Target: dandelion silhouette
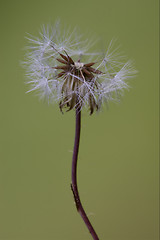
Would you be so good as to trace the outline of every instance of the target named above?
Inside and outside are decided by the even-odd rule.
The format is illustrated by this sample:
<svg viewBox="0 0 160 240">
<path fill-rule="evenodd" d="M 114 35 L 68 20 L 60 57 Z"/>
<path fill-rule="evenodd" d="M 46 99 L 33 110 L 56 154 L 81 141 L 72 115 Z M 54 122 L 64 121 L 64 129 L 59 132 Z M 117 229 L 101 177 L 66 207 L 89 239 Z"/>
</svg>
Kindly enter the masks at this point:
<svg viewBox="0 0 160 240">
<path fill-rule="evenodd" d="M 82 36 L 77 35 L 76 31 L 68 32 L 60 30 L 60 26 L 57 22 L 52 29 L 43 27 L 43 30 L 40 34 L 40 38 L 27 37 L 30 43 L 30 45 L 27 53 L 25 65 L 26 65 L 27 76 L 30 80 L 26 82 L 31 85 L 29 91 L 36 91 L 41 98 L 45 98 L 50 103 L 58 100 L 61 113 L 65 108 L 66 111 L 75 110 L 76 123 L 75 138 L 72 162 L 72 180 L 71 187 L 76 205 L 77 209 L 86 225 L 94 240 L 98 240 L 99 239 L 94 229 L 85 212 L 80 199 L 77 183 L 77 165 L 81 125 L 81 113 L 84 106 L 89 110 L 90 115 L 92 115 L 94 111 L 101 109 L 102 105 L 110 100 L 115 100 L 122 94 L 124 89 L 128 88 L 127 81 L 134 76 L 135 72 L 131 60 L 125 63 L 121 62 L 122 59 L 114 49 L 112 52 L 112 41 L 105 55 L 102 53 L 90 52 L 89 50 L 92 44 L 88 39 L 82 41 Z"/>
</svg>

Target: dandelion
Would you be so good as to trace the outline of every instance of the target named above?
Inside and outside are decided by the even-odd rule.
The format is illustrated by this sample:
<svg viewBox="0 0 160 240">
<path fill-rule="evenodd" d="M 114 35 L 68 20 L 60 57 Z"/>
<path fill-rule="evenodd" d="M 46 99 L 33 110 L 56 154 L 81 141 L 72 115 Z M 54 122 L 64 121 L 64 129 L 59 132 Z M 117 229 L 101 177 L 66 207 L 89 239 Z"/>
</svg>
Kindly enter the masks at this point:
<svg viewBox="0 0 160 240">
<path fill-rule="evenodd" d="M 92 44 L 88 39 L 84 40 L 82 36 L 78 36 L 75 30 L 71 32 L 61 31 L 60 26 L 57 22 L 53 28 L 43 28 L 39 38 L 28 37 L 30 44 L 27 54 L 25 63 L 27 72 L 27 76 L 30 80 L 26 82 L 30 85 L 30 90 L 27 92 L 36 91 L 41 98 L 45 98 L 50 103 L 55 101 L 59 103 L 59 107 L 61 112 L 73 110 L 75 110 L 76 120 L 76 129 L 72 165 L 72 182 L 71 187 L 74 197 L 77 209 L 83 219 L 91 234 L 94 240 L 98 240 L 99 239 L 84 210 L 80 200 L 77 184 L 77 163 L 80 137 L 81 121 L 81 112 L 84 107 L 86 107 L 91 115 L 96 111 L 100 110 L 103 104 L 111 100 L 118 100 L 123 91 L 128 88 L 128 80 L 134 76 L 135 72 L 131 61 L 123 62 L 116 50 L 112 50 L 112 41 L 106 53 L 96 52 L 89 51 Z"/>
</svg>

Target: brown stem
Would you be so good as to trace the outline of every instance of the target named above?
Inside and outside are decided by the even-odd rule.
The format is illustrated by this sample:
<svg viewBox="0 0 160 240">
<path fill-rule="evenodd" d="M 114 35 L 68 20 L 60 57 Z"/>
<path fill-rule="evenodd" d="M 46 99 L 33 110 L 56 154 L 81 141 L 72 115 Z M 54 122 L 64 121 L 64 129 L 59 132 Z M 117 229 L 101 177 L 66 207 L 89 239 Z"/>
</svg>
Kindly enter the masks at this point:
<svg viewBox="0 0 160 240">
<path fill-rule="evenodd" d="M 71 187 L 74 197 L 77 209 L 86 225 L 94 240 L 99 240 L 99 239 L 96 233 L 87 216 L 84 210 L 80 200 L 77 183 L 77 166 L 78 154 L 80 138 L 81 120 L 81 112 L 79 108 L 77 108 L 76 111 L 76 122 L 75 137 L 74 148 L 72 162 L 72 182 Z"/>
</svg>

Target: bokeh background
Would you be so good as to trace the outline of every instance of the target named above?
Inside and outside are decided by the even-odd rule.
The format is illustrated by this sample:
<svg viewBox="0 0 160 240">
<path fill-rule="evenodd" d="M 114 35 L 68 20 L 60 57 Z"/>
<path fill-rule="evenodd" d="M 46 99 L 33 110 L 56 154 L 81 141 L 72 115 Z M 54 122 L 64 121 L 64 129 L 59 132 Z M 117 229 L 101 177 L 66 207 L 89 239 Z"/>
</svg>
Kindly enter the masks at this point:
<svg viewBox="0 0 160 240">
<path fill-rule="evenodd" d="M 103 109 L 101 113 L 90 116 L 85 112 L 82 118 L 82 130 L 78 170 L 79 189 L 83 204 L 101 240 L 158 240 L 158 66 L 158 7 L 158 0 L 83 0 L 79 1 L 67 0 L 24 1 L 16 0 L 0 0 L 0 27 L 1 31 L 0 42 L 0 76 L 1 80 L 0 95 L 0 212 L 0 240 L 89 240 L 91 237 L 80 217 L 76 211 L 70 186 L 70 178 L 72 151 L 75 125 L 74 112 L 70 112 L 63 115 L 60 113 L 57 105 L 52 106 L 40 100 L 33 94 L 25 94 L 28 89 L 25 83 L 25 71 L 19 63 L 24 60 L 27 33 L 37 36 L 42 24 L 54 24 L 56 19 L 60 18 L 62 23 L 72 27 L 78 26 L 81 32 L 89 32 L 100 39 L 104 49 L 114 37 L 121 46 L 121 49 L 129 59 L 133 59 L 138 73 L 135 79 L 130 82 L 131 90 L 127 91 L 119 104 L 110 103 L 109 108 Z"/>
</svg>

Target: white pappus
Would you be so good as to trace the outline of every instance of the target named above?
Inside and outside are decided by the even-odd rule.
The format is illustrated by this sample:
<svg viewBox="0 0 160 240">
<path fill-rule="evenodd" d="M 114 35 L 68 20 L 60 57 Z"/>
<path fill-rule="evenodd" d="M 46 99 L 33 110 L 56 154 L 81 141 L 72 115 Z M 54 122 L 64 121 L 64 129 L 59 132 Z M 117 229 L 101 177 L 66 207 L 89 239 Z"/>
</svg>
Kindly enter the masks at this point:
<svg viewBox="0 0 160 240">
<path fill-rule="evenodd" d="M 113 47 L 111 42 L 106 53 L 95 52 L 89 51 L 89 50 L 93 44 L 87 39 L 83 41 L 83 37 L 78 35 L 76 31 L 61 31 L 60 25 L 56 23 L 54 27 L 43 27 L 43 31 L 40 34 L 40 38 L 28 37 L 30 44 L 27 50 L 26 58 L 25 62 L 26 74 L 28 78 L 27 82 L 30 86 L 30 90 L 27 92 L 36 91 L 43 98 L 47 99 L 49 103 L 58 100 L 60 109 L 67 108 L 68 111 L 77 107 L 81 109 L 84 105 L 88 108 L 91 114 L 96 110 L 100 110 L 102 103 L 111 100 L 117 100 L 118 96 L 122 94 L 124 89 L 128 88 L 128 80 L 134 76 L 136 72 L 131 61 L 123 62 L 116 50 L 112 50 Z"/>
</svg>

